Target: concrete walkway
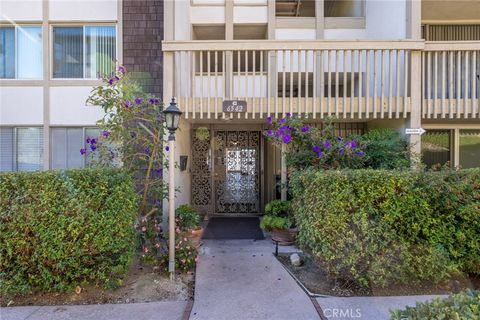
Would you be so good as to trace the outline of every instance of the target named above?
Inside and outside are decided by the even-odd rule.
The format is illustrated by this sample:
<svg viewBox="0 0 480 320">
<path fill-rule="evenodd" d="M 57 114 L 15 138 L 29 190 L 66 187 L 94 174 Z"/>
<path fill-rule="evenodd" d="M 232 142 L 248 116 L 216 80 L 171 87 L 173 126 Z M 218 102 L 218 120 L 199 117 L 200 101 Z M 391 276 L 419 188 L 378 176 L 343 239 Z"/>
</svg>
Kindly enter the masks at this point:
<svg viewBox="0 0 480 320">
<path fill-rule="evenodd" d="M 270 241 L 236 240 L 223 241 L 219 240 L 206 240 L 201 248 L 200 258 L 196 272 L 195 302 L 189 320 L 247 320 L 263 319 L 288 320 L 317 320 L 319 317 L 310 299 L 272 254 L 274 246 Z"/>
<path fill-rule="evenodd" d="M 442 296 L 428 295 L 421 295 L 419 296 L 402 296 L 380 297 L 338 297 L 318 298 L 316 299 L 323 311 L 324 316 L 329 320 L 345 320 L 349 319 L 366 320 L 386 320 L 390 319 L 390 315 L 389 310 L 394 309 L 403 309 L 407 306 L 415 306 L 417 301 L 420 302 L 424 302 Z"/>
<path fill-rule="evenodd" d="M 77 320 L 171 320 L 181 320 L 187 301 L 174 301 L 172 302 L 159 302 L 141 303 L 119 304 L 87 305 L 61 306 L 37 306 L 15 307 L 0 308 L 0 320 L 7 320 Z"/>
</svg>

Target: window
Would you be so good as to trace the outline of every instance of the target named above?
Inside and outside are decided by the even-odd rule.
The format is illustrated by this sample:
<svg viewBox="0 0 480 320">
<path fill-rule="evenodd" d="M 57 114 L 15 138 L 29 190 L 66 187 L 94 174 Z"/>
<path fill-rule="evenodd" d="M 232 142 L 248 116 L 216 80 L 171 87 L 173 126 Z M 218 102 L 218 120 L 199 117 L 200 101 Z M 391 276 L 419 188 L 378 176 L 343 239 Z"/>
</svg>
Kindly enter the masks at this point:
<svg viewBox="0 0 480 320">
<path fill-rule="evenodd" d="M 41 79 L 43 70 L 42 37 L 42 28 L 38 26 L 18 26 L 16 27 L 0 27 L 0 78 L 5 79 Z"/>
<path fill-rule="evenodd" d="M 364 14 L 365 8 L 365 0 L 345 0 L 341 1 L 333 0 L 324 0 L 324 17 L 364 17 L 365 13 Z"/>
<path fill-rule="evenodd" d="M 428 168 L 436 167 L 444 165 L 451 160 L 451 130 L 428 130 L 421 138 L 421 144 L 422 150 L 423 160 L 427 167 Z"/>
<path fill-rule="evenodd" d="M 43 167 L 43 129 L 38 127 L 34 128 L 0 128 L 0 171 L 30 171 L 41 170 Z"/>
<path fill-rule="evenodd" d="M 459 156 L 460 166 L 463 168 L 469 168 L 480 167 L 480 130 L 468 130 L 459 130 Z"/>
<path fill-rule="evenodd" d="M 82 26 L 78 27 L 53 27 L 53 78 L 59 78 L 74 79 L 78 78 L 95 79 L 109 74 L 114 71 L 116 56 L 116 30 L 114 26 Z"/>
<path fill-rule="evenodd" d="M 97 138 L 99 135 L 99 130 L 96 128 L 51 128 L 51 165 L 52 169 L 57 169 L 78 168 L 83 167 L 91 161 L 91 156 L 80 155 L 80 149 L 88 147 L 86 143 L 86 138 Z"/>
</svg>

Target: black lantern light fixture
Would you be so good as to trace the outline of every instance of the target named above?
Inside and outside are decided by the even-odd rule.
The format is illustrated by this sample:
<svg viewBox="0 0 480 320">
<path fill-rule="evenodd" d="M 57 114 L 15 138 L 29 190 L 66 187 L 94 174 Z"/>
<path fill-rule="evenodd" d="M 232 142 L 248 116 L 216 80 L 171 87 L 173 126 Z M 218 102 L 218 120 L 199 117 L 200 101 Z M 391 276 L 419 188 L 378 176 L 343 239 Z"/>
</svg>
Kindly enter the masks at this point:
<svg viewBox="0 0 480 320">
<path fill-rule="evenodd" d="M 175 131 L 178 129 L 180 117 L 182 113 L 180 109 L 178 108 L 174 98 L 173 97 L 169 105 L 163 112 L 164 113 L 166 126 L 169 131 L 170 135 L 168 140 L 170 141 L 175 140 Z"/>
</svg>

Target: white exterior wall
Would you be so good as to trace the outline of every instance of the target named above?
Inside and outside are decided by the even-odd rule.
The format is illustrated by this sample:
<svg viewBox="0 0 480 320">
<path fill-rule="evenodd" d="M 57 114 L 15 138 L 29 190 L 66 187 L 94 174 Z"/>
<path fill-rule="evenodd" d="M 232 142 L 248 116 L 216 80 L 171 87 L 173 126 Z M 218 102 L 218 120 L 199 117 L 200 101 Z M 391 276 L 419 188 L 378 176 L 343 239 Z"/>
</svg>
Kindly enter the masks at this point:
<svg viewBox="0 0 480 320">
<path fill-rule="evenodd" d="M 0 20 L 11 21 L 41 21 L 43 16 L 42 7 L 42 0 L 0 0 Z"/>
<path fill-rule="evenodd" d="M 50 0 L 49 10 L 50 20 L 55 21 L 113 21 L 117 20 L 117 0 L 80 0 L 82 1 L 74 0 Z"/>
<path fill-rule="evenodd" d="M 104 114 L 103 110 L 99 107 L 86 105 L 86 101 L 93 87 L 52 87 L 50 90 L 50 124 L 53 126 L 59 126 L 63 125 L 70 126 L 90 126 L 95 124 Z"/>
<path fill-rule="evenodd" d="M 43 124 L 43 87 L 0 87 L 0 125 L 10 126 L 17 125 L 32 125 L 37 126 Z"/>
</svg>

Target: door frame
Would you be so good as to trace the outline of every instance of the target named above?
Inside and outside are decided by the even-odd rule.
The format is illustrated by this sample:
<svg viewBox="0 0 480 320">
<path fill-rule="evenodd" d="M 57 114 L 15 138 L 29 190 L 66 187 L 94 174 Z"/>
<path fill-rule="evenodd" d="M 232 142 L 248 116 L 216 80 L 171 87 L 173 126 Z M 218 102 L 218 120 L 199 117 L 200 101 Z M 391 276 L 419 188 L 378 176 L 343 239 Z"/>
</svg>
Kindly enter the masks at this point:
<svg viewBox="0 0 480 320">
<path fill-rule="evenodd" d="M 209 129 L 210 135 L 210 155 L 211 159 L 210 164 L 210 178 L 211 194 L 210 198 L 211 204 L 210 212 L 206 213 L 210 216 L 221 217 L 232 217 L 232 215 L 216 212 L 215 185 L 215 179 L 214 142 L 215 133 L 218 131 L 257 131 L 260 133 L 259 148 L 259 191 L 258 189 L 259 197 L 259 212 L 250 214 L 236 214 L 235 217 L 245 217 L 258 216 L 263 214 L 265 201 L 264 182 L 264 153 L 265 143 L 263 134 L 264 126 L 260 124 L 197 124 L 192 126 L 191 133 L 193 142 L 193 135 L 195 134 L 195 130 L 200 127 L 205 127 Z M 194 191 L 192 187 L 192 196 Z M 191 176 L 193 171 L 191 169 Z"/>
</svg>

